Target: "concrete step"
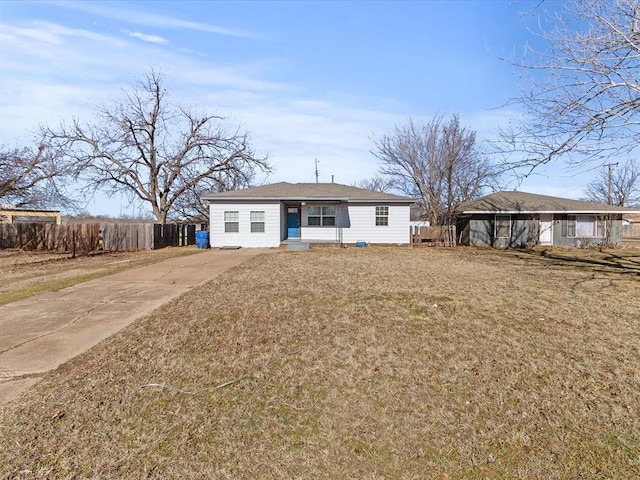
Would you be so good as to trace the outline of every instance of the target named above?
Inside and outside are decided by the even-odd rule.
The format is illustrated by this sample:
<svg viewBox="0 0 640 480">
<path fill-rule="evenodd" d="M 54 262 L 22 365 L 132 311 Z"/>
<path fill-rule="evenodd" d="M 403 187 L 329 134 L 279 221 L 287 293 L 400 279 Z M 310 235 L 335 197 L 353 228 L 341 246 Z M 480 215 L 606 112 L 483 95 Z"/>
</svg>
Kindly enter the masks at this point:
<svg viewBox="0 0 640 480">
<path fill-rule="evenodd" d="M 305 242 L 298 242 L 294 243 L 291 243 L 287 244 L 287 250 L 294 250 L 296 251 L 309 250 L 310 246 L 310 244 Z"/>
</svg>

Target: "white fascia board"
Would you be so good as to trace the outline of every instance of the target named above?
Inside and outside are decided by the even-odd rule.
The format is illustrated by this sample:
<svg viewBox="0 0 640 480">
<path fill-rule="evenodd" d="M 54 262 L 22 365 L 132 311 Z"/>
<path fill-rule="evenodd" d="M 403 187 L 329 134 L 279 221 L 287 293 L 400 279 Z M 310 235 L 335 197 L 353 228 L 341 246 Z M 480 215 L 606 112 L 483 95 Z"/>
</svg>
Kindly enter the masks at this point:
<svg viewBox="0 0 640 480">
<path fill-rule="evenodd" d="M 351 199 L 348 197 L 336 197 L 330 196 L 320 197 L 316 196 L 274 197 L 258 197 L 254 196 L 250 197 L 240 197 L 236 196 L 222 197 L 212 197 L 202 196 L 201 198 L 206 201 L 213 202 L 223 202 L 225 203 L 238 201 L 243 202 L 251 201 L 252 202 L 260 202 L 264 201 L 275 202 L 303 201 L 308 202 L 329 202 L 368 203 L 389 203 L 412 204 L 417 201 L 411 199 L 407 200 L 401 199 Z"/>
<path fill-rule="evenodd" d="M 622 211 L 618 210 L 537 210 L 533 211 L 513 210 L 497 211 L 493 210 L 489 211 L 463 211 L 462 214 L 633 214 L 640 213 L 640 211 L 630 210 L 632 211 L 626 210 Z"/>
<path fill-rule="evenodd" d="M 381 204 L 391 204 L 389 203 L 411 205 L 418 202 L 414 200 L 392 199 L 387 199 L 365 200 L 353 200 L 353 199 L 348 202 L 351 203 L 357 203 L 370 204 L 374 203 Z"/>
<path fill-rule="evenodd" d="M 349 201 L 348 197 L 302 197 L 298 196 L 294 197 L 259 197 L 255 196 L 247 197 L 232 196 L 226 197 L 212 197 L 202 196 L 201 199 L 211 202 L 222 202 L 226 203 L 239 201 L 244 202 L 248 201 L 255 202 L 269 201 L 267 202 L 298 201 Z"/>
</svg>

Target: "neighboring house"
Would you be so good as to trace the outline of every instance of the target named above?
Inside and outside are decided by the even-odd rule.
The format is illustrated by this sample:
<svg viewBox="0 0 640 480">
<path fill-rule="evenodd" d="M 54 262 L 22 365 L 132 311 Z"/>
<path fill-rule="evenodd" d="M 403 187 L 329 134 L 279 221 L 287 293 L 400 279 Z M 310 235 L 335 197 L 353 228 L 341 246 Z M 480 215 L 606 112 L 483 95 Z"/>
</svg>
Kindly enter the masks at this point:
<svg viewBox="0 0 640 480">
<path fill-rule="evenodd" d="M 624 225 L 629 225 L 640 226 L 640 213 L 635 214 L 633 213 L 631 214 L 624 214 L 623 217 L 623 221 Z"/>
<path fill-rule="evenodd" d="M 578 247 L 606 243 L 616 245 L 622 244 L 622 215 L 640 213 L 640 209 L 633 209 L 603 204 L 528 193 L 503 191 L 465 202 L 457 208 L 456 214 L 461 243 L 465 245 L 502 248 L 530 246 L 535 244 Z"/>
<path fill-rule="evenodd" d="M 11 205 L 0 205 L 0 223 L 7 223 L 11 224 L 20 223 L 44 223 L 61 224 L 61 216 L 60 211 L 52 210 L 31 209 L 15 207 Z"/>
<path fill-rule="evenodd" d="M 283 242 L 293 242 L 353 244 L 360 242 L 379 244 L 410 244 L 410 207 L 415 199 L 333 183 L 293 183 L 282 182 L 247 189 L 201 195 L 202 199 L 209 203 L 210 243 L 212 247 L 236 246 L 247 247 L 278 247 Z"/>
<path fill-rule="evenodd" d="M 628 243 L 630 242 L 637 244 L 638 241 L 640 241 L 640 214 L 625 214 L 623 217 L 623 240 Z"/>
</svg>

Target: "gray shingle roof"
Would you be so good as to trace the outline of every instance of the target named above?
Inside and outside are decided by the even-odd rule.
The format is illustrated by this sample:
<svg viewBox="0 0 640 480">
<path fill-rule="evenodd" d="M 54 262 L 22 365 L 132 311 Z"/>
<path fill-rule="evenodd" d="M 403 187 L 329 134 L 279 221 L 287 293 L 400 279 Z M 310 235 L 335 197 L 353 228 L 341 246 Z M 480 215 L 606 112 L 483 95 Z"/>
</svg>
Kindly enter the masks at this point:
<svg viewBox="0 0 640 480">
<path fill-rule="evenodd" d="M 280 182 L 246 189 L 202 195 L 203 200 L 217 201 L 232 200 L 335 200 L 357 202 L 379 201 L 391 202 L 412 203 L 416 200 L 408 197 L 374 191 L 335 183 L 296 183 Z"/>
<path fill-rule="evenodd" d="M 568 199 L 557 197 L 522 192 L 508 191 L 501 191 L 473 200 L 462 203 L 455 211 L 466 214 L 475 213 L 590 213 L 625 213 L 640 212 L 640 209 L 627 208 L 608 205 L 594 202 Z"/>
</svg>

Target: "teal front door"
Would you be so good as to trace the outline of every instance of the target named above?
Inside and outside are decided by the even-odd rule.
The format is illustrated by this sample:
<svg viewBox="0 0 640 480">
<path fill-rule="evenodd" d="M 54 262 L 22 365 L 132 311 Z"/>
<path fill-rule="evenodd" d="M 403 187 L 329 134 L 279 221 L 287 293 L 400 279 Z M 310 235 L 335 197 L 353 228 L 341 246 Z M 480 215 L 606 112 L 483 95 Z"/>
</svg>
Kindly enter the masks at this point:
<svg viewBox="0 0 640 480">
<path fill-rule="evenodd" d="M 287 207 L 287 238 L 300 238 L 300 207 Z"/>
</svg>

